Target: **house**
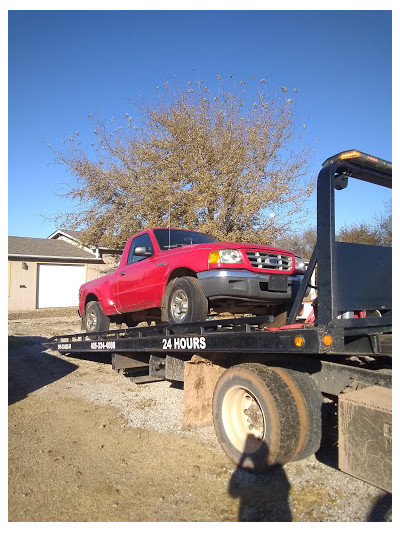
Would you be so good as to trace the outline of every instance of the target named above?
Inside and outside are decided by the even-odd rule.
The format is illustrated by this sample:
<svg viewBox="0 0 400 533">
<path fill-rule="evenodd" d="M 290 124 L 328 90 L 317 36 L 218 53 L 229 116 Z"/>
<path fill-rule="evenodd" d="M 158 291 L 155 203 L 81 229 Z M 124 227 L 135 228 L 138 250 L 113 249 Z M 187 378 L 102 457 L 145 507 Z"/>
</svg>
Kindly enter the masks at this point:
<svg viewBox="0 0 400 533">
<path fill-rule="evenodd" d="M 10 311 L 62 307 L 78 307 L 78 294 L 79 286 L 83 283 L 103 275 L 115 269 L 119 260 L 122 250 L 113 250 L 103 246 L 90 247 L 81 245 L 79 237 L 82 232 L 59 229 L 46 238 L 14 237 L 8 237 L 8 298 Z"/>
</svg>

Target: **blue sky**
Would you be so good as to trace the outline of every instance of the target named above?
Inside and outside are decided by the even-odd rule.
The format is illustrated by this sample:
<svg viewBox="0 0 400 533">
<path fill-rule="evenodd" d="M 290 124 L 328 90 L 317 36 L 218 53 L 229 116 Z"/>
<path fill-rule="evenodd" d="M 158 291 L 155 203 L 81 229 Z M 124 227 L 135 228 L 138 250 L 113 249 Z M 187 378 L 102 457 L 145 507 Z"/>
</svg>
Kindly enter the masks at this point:
<svg viewBox="0 0 400 533">
<path fill-rule="evenodd" d="M 71 210 L 71 204 L 57 197 L 55 192 L 72 179 L 63 167 L 55 164 L 47 144 L 56 145 L 79 129 L 82 140 L 90 133 L 89 112 L 107 120 L 136 112 L 131 104 L 143 95 L 147 99 L 153 98 L 156 86 L 177 80 L 182 85 L 199 77 L 207 83 L 215 83 L 217 74 L 227 79 L 232 73 L 238 79 L 265 78 L 270 87 L 280 90 L 281 86 L 300 89 L 296 115 L 299 124 L 307 124 L 306 141 L 314 150 L 310 173 L 316 177 L 323 161 L 328 157 L 343 150 L 355 148 L 392 161 L 392 44 L 391 11 L 52 11 L 9 11 L 8 86 L 9 112 L 8 169 L 8 235 L 46 238 L 57 228 L 54 221 L 44 219 Z M 362 185 L 338 203 L 337 225 L 365 220 L 381 212 L 390 196 L 388 191 L 372 192 L 369 185 Z M 309 203 L 309 224 L 315 223 L 315 195 Z"/>
</svg>

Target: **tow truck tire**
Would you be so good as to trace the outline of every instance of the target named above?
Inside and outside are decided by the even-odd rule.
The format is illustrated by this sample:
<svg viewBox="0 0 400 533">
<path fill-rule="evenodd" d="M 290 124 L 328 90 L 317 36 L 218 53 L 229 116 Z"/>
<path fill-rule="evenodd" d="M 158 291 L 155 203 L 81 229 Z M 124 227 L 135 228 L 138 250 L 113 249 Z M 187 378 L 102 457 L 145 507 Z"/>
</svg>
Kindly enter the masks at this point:
<svg viewBox="0 0 400 533">
<path fill-rule="evenodd" d="M 263 471 L 275 465 L 282 465 L 292 460 L 298 450 L 301 433 L 300 428 L 300 419 L 295 399 L 285 381 L 274 369 L 258 363 L 244 363 L 230 368 L 221 375 L 214 390 L 213 399 L 213 420 L 216 433 L 222 447 L 230 459 L 240 468 L 255 472 Z"/>
<path fill-rule="evenodd" d="M 167 309 L 168 317 L 169 324 L 176 324 L 206 320 L 208 313 L 208 301 L 197 278 L 188 276 L 184 276 L 175 279 L 168 289 Z"/>
<path fill-rule="evenodd" d="M 109 317 L 104 314 L 100 305 L 99 301 L 91 301 L 86 304 L 85 309 L 85 314 L 84 323 L 86 332 L 90 332 L 103 331 L 108 330 L 110 326 L 110 321 Z"/>
<path fill-rule="evenodd" d="M 285 368 L 277 367 L 271 367 L 276 373 L 282 377 L 293 396 L 296 403 L 300 421 L 300 433 L 298 447 L 291 460 L 295 461 L 303 459 L 317 452 L 321 446 L 322 432 L 322 412 L 323 398 L 321 393 L 312 377 L 307 373 Z"/>
</svg>

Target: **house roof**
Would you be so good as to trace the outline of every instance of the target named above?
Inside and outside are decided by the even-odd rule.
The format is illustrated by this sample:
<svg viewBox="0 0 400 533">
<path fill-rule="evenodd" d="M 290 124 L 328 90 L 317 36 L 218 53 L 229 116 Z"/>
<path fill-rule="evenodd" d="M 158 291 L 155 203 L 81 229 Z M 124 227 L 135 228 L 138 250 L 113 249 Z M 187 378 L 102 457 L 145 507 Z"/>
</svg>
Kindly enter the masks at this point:
<svg viewBox="0 0 400 533">
<path fill-rule="evenodd" d="M 60 235 L 64 235 L 76 241 L 80 241 L 80 236 L 83 232 L 82 231 L 63 229 L 58 229 L 49 236 L 48 239 L 55 239 Z"/>
<path fill-rule="evenodd" d="M 102 260 L 97 258 L 94 254 L 74 245 L 62 240 L 8 236 L 8 256 L 18 258 L 62 259 L 91 262 L 98 262 Z"/>
<path fill-rule="evenodd" d="M 85 232 L 77 230 L 62 229 L 58 229 L 49 236 L 48 239 L 56 239 L 62 235 L 75 241 L 78 243 L 81 241 L 80 236 Z M 111 251 L 122 252 L 122 249 L 115 248 L 111 248 L 101 243 L 97 245 L 91 245 L 92 248 L 98 248 L 107 251 Z"/>
</svg>

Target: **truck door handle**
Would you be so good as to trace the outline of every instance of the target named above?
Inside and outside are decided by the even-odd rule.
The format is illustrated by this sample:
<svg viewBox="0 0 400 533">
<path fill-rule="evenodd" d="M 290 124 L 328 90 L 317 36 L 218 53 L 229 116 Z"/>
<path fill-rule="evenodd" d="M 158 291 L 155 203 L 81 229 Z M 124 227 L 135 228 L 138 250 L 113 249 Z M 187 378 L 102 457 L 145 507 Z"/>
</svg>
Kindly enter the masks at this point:
<svg viewBox="0 0 400 533">
<path fill-rule="evenodd" d="M 123 271 L 119 274 L 122 276 L 125 275 L 125 271 Z"/>
</svg>

